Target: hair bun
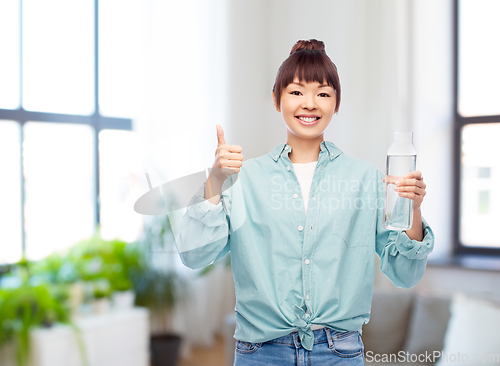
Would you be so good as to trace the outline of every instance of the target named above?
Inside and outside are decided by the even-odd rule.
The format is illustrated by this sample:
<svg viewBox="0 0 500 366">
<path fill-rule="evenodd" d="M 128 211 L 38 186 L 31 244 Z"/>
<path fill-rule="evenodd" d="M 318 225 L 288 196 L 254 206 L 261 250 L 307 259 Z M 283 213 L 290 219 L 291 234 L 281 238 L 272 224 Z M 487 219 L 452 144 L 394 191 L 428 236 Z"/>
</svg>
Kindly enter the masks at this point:
<svg viewBox="0 0 500 366">
<path fill-rule="evenodd" d="M 308 40 L 301 40 L 297 41 L 295 45 L 292 48 L 290 55 L 295 52 L 298 51 L 305 50 L 309 50 L 320 51 L 325 52 L 325 45 L 323 41 L 320 41 L 315 39 L 312 39 Z"/>
</svg>

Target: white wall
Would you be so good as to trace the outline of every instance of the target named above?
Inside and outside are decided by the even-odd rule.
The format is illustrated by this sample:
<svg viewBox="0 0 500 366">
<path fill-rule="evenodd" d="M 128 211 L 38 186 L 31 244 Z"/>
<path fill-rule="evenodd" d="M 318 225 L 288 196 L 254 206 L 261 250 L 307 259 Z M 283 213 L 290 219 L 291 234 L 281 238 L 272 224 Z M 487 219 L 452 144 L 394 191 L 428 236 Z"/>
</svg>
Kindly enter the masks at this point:
<svg viewBox="0 0 500 366">
<path fill-rule="evenodd" d="M 226 0 L 193 0 L 177 2 L 158 0 L 148 0 L 142 3 L 144 8 L 142 41 L 144 56 L 143 98 L 140 117 L 134 120 L 134 129 L 138 131 L 143 145 L 143 161 L 145 169 L 151 175 L 153 187 L 168 181 L 200 171 L 212 165 L 216 143 L 216 123 L 223 124 L 227 119 L 226 74 L 227 64 L 227 10 Z"/>
<path fill-rule="evenodd" d="M 424 213 L 428 222 L 433 224 L 436 240 L 435 249 L 429 258 L 440 256 L 451 253 L 452 245 L 452 188 L 454 183 L 452 177 L 453 95 L 453 45 L 451 41 L 453 36 L 452 25 L 452 1 L 448 0 L 437 1 L 427 0 L 412 1 L 413 19 L 412 36 L 411 40 L 412 48 L 412 90 L 411 109 L 413 126 L 415 133 L 418 138 L 415 142 L 416 148 L 420 153 L 418 159 L 423 172 L 425 181 L 428 186 L 425 201 Z"/>
</svg>

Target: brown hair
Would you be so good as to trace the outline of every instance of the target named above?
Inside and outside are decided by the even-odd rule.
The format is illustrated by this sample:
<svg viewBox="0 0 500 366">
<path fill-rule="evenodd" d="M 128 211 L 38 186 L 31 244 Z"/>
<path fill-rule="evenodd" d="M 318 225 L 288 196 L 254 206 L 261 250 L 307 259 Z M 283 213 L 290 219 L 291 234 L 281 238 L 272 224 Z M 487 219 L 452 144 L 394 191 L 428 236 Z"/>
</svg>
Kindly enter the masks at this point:
<svg viewBox="0 0 500 366">
<path fill-rule="evenodd" d="M 340 105 L 341 95 L 340 83 L 336 67 L 326 53 L 324 42 L 313 39 L 308 40 L 300 40 L 293 46 L 289 56 L 281 65 L 278 70 L 273 90 L 275 105 L 280 106 L 281 96 L 283 91 L 289 84 L 293 82 L 294 78 L 298 77 L 299 81 L 325 83 L 332 87 L 336 93 L 336 104 L 334 114 L 338 111 Z"/>
</svg>

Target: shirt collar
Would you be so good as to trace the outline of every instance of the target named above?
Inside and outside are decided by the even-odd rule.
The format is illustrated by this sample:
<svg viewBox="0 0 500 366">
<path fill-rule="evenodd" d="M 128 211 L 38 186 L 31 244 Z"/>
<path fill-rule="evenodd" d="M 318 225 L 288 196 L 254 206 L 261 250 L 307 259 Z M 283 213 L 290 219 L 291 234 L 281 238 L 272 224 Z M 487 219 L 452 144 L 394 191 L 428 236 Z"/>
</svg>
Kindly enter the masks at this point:
<svg viewBox="0 0 500 366">
<path fill-rule="evenodd" d="M 333 142 L 324 140 L 320 144 L 321 152 L 324 152 L 330 156 L 331 161 L 339 155 L 343 153 Z M 276 163 L 283 154 L 292 152 L 292 147 L 285 143 L 280 143 L 272 150 L 268 154 Z"/>
</svg>

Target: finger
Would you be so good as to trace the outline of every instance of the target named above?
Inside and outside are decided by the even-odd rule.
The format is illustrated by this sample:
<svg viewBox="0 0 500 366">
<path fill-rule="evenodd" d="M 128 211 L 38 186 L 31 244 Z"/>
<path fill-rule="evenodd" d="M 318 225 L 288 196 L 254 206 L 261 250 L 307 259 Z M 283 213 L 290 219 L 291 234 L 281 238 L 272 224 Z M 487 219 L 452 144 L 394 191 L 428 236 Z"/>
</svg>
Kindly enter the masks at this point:
<svg viewBox="0 0 500 366">
<path fill-rule="evenodd" d="M 229 152 L 234 153 L 241 153 L 242 151 L 242 147 L 238 145 L 226 145 L 226 149 L 227 148 Z"/>
<path fill-rule="evenodd" d="M 224 167 L 230 167 L 230 168 L 234 167 L 238 167 L 238 168 L 242 166 L 242 161 L 240 160 L 232 160 L 222 159 L 221 161 L 221 165 L 224 165 Z"/>
<path fill-rule="evenodd" d="M 388 183 L 389 184 L 397 184 L 395 183 L 403 179 L 402 177 L 398 176 L 390 175 L 386 175 L 385 179 L 384 177 L 384 182 Z"/>
<path fill-rule="evenodd" d="M 415 186 L 426 189 L 426 185 L 422 180 L 412 179 L 402 179 L 404 180 L 397 181 L 396 184 L 398 186 Z"/>
<path fill-rule="evenodd" d="M 426 192 L 425 189 L 419 188 L 421 187 L 411 186 L 404 186 L 400 187 L 395 187 L 395 190 L 401 193 L 407 193 L 412 192 L 416 194 L 421 196 L 425 196 Z"/>
<path fill-rule="evenodd" d="M 418 171 L 414 171 L 407 174 L 402 178 L 407 179 L 413 179 L 411 178 L 418 179 L 422 179 L 422 174 L 421 172 L 417 170 Z"/>
<path fill-rule="evenodd" d="M 243 155 L 238 153 L 234 153 L 228 152 L 223 154 L 222 153 L 221 158 L 222 158 L 230 160 L 235 160 L 242 161 L 243 159 Z"/>
<path fill-rule="evenodd" d="M 423 196 L 417 194 L 413 192 L 400 192 L 398 193 L 401 197 L 411 199 L 415 201 L 422 202 L 423 200 Z"/>
<path fill-rule="evenodd" d="M 225 139 L 224 136 L 224 132 L 221 126 L 220 125 L 216 125 L 217 133 L 218 142 L 218 146 L 225 145 L 226 145 Z"/>
</svg>

